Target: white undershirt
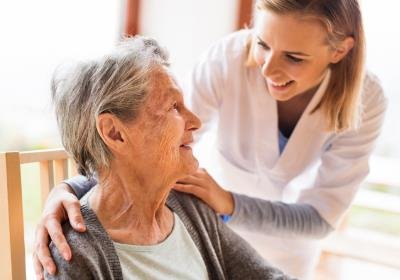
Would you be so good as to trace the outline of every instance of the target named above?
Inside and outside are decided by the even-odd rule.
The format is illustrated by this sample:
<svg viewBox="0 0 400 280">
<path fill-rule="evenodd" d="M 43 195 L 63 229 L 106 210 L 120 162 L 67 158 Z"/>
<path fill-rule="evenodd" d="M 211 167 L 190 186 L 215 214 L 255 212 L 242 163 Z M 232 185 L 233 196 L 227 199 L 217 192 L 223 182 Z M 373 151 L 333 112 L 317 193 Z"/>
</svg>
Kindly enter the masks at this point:
<svg viewBox="0 0 400 280">
<path fill-rule="evenodd" d="M 174 226 L 170 235 L 162 242 L 155 245 L 145 246 L 124 244 L 113 242 L 120 262 L 124 279 L 194 279 L 208 279 L 207 269 L 199 251 L 179 217 L 174 212 Z"/>
</svg>

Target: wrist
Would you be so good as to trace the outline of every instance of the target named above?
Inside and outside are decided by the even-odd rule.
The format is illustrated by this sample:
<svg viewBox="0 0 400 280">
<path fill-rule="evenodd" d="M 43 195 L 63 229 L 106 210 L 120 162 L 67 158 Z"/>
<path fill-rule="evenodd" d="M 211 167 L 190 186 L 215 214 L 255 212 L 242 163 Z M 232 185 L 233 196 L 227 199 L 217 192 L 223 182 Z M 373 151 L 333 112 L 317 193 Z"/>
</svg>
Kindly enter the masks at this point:
<svg viewBox="0 0 400 280">
<path fill-rule="evenodd" d="M 53 187 L 50 192 L 48 196 L 46 201 L 51 201 L 55 199 L 57 200 L 60 198 L 58 197 L 63 197 L 64 195 L 71 194 L 75 196 L 76 196 L 75 193 L 71 187 L 67 184 L 63 182 L 61 182 L 61 183 Z"/>
<path fill-rule="evenodd" d="M 68 184 L 64 182 L 63 182 L 59 184 L 59 188 L 68 192 L 75 195 L 75 193 L 71 186 Z"/>
<path fill-rule="evenodd" d="M 224 191 L 225 201 L 225 205 L 223 210 L 221 214 L 228 215 L 232 215 L 234 211 L 234 202 L 232 194 L 228 191 Z"/>
</svg>

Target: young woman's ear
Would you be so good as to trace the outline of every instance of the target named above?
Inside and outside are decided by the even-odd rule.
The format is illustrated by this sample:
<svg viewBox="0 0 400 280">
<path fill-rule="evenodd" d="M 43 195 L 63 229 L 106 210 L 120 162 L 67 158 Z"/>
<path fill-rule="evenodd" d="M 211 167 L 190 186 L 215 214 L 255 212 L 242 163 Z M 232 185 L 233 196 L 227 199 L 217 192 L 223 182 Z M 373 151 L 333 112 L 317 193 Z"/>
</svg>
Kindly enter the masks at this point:
<svg viewBox="0 0 400 280">
<path fill-rule="evenodd" d="M 354 46 L 354 41 L 353 37 L 346 37 L 339 45 L 339 46 L 334 49 L 332 55 L 331 59 L 331 63 L 335 64 L 342 60 Z"/>
<path fill-rule="evenodd" d="M 103 113 L 98 116 L 96 122 L 96 127 L 99 134 L 102 139 L 107 146 L 111 150 L 116 153 L 120 153 L 124 150 L 125 140 L 124 130 L 121 121 L 113 115 L 108 113 Z"/>
</svg>

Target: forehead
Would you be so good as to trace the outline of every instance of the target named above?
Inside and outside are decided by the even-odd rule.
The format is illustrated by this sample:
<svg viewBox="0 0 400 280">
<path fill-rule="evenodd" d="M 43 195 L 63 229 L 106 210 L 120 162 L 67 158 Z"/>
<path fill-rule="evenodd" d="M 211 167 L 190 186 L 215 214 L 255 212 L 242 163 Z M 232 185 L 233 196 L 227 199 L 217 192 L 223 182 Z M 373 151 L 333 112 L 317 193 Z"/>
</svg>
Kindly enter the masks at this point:
<svg viewBox="0 0 400 280">
<path fill-rule="evenodd" d="M 181 97 L 181 91 L 174 76 L 166 67 L 162 67 L 153 71 L 150 78 L 149 83 L 149 102 L 157 105 L 161 105 L 165 103 L 174 98 Z"/>
<path fill-rule="evenodd" d="M 319 20 L 310 18 L 301 18 L 301 16 L 296 14 L 279 14 L 266 10 L 262 10 L 257 13 L 256 23 L 254 31 L 256 36 L 258 36 L 273 49 L 281 51 L 298 51 L 307 53 L 311 53 L 319 50 L 321 46 L 325 44 L 327 33 L 323 25 Z"/>
</svg>

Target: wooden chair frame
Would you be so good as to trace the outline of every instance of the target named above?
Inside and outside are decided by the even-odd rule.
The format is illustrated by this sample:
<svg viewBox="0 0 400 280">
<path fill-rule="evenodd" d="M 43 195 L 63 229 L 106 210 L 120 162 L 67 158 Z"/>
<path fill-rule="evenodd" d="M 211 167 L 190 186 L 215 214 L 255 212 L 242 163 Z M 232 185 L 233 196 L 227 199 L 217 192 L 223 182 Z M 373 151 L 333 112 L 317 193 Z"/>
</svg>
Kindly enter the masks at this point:
<svg viewBox="0 0 400 280">
<path fill-rule="evenodd" d="M 24 228 L 21 175 L 21 165 L 31 163 L 39 163 L 40 169 L 41 201 L 43 205 L 52 187 L 68 177 L 76 174 L 76 170 L 75 165 L 63 149 L 55 149 L 51 150 L 41 150 L 25 152 L 6 152 L 0 153 L 0 220 L 1 224 L 0 235 L 0 248 L 2 248 L 0 255 L 0 262 L 2 265 L 0 272 L 0 279 L 26 279 L 25 262 Z"/>
</svg>

